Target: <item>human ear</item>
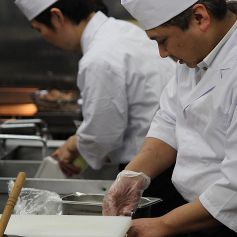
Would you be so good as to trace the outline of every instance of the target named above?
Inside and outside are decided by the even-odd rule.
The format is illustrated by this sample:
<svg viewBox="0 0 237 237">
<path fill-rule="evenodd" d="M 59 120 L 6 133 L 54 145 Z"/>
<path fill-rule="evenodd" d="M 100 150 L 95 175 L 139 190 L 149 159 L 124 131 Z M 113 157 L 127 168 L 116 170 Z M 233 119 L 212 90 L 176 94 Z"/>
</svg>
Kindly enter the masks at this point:
<svg viewBox="0 0 237 237">
<path fill-rule="evenodd" d="M 192 7 L 194 19 L 196 24 L 198 25 L 199 29 L 203 31 L 207 31 L 210 25 L 211 21 L 211 17 L 205 6 L 202 4 L 196 4 Z"/>
<path fill-rule="evenodd" d="M 65 22 L 65 18 L 63 14 L 60 9 L 56 8 L 52 8 L 50 11 L 51 15 L 51 22 L 54 28 L 56 28 L 56 29 L 63 26 Z"/>
</svg>

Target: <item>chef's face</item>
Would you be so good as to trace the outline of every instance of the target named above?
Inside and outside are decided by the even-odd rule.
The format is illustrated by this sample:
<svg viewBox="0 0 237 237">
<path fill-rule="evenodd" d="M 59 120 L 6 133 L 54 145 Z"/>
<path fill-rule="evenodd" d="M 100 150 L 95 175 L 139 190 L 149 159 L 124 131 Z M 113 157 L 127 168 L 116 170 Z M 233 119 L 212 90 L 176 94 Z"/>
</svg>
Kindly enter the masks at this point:
<svg viewBox="0 0 237 237">
<path fill-rule="evenodd" d="M 183 63 L 188 64 L 186 65 L 190 67 L 194 67 L 202 60 L 202 56 L 200 53 L 200 44 L 196 42 L 200 41 L 199 40 L 191 30 L 183 31 L 179 28 L 174 26 L 168 27 L 159 27 L 155 29 L 147 31 L 148 36 L 152 39 L 157 41 L 160 55 L 165 58 L 165 57 L 169 56 L 177 60 L 182 64 Z"/>
<path fill-rule="evenodd" d="M 184 63 L 189 67 L 194 67 L 201 61 L 205 58 L 208 53 L 209 48 L 206 43 L 208 39 L 208 35 L 207 31 L 209 24 L 207 17 L 205 19 L 201 11 L 195 13 L 190 21 L 188 29 L 183 30 L 177 26 L 160 26 L 156 28 L 146 31 L 148 36 L 153 40 L 157 41 L 159 50 L 161 57 L 165 57 L 169 56 L 179 61 L 181 64 Z"/>
</svg>

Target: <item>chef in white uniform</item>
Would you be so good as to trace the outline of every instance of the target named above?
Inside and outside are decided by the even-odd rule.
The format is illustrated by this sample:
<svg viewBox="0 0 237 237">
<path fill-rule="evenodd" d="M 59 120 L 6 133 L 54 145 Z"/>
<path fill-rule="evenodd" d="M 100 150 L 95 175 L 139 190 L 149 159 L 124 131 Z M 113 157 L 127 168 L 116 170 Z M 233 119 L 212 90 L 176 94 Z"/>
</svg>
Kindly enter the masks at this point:
<svg viewBox="0 0 237 237">
<path fill-rule="evenodd" d="M 170 82 L 161 95 L 160 108 L 153 120 L 146 139 L 140 152 L 120 174 L 108 192 L 104 202 L 103 215 L 119 215 L 129 213 L 136 205 L 144 189 L 149 185 L 150 179 L 161 173 L 171 165 L 175 163 L 172 181 L 187 203 L 158 218 L 143 219 L 135 220 L 128 234 L 129 237 L 149 237 L 172 236 L 179 234 L 201 231 L 190 236 L 237 236 L 237 96 L 237 29 L 236 16 L 226 8 L 226 0 L 181 0 L 177 1 L 167 0 L 123 0 L 122 2 L 127 10 L 139 21 L 150 37 L 158 42 L 159 52 L 162 57 L 172 56 L 178 59 L 176 78 Z M 129 201 L 121 197 L 129 197 Z"/>
<path fill-rule="evenodd" d="M 127 164 L 139 150 L 149 128 L 152 119 L 159 106 L 159 99 L 164 86 L 175 73 L 176 65 L 169 57 L 165 61 L 158 55 L 157 44 L 149 39 L 144 31 L 134 24 L 108 17 L 97 9 L 105 9 L 101 1 L 82 0 L 15 0 L 16 4 L 31 22 L 32 27 L 39 31 L 46 40 L 60 48 L 82 52 L 83 56 L 80 61 L 77 82 L 83 100 L 82 111 L 84 120 L 74 136 L 70 137 L 54 154 L 60 161 L 63 170 L 68 176 L 76 173 L 80 170 L 74 166 L 73 160 L 80 154 L 93 169 L 101 169 L 108 158 L 113 164 Z"/>
</svg>

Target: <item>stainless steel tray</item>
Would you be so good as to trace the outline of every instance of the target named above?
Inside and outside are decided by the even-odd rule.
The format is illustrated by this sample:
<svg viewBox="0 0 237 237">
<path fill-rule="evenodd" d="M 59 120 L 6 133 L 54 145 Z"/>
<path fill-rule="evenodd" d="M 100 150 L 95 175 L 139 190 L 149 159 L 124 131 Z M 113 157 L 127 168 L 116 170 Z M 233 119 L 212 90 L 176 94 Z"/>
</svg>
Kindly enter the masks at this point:
<svg viewBox="0 0 237 237">
<path fill-rule="evenodd" d="M 62 199 L 63 214 L 72 215 L 101 215 L 102 213 L 102 206 L 104 195 L 105 194 L 89 194 L 77 193 L 78 192 L 63 196 Z M 159 198 L 149 197 L 142 197 L 138 206 L 137 210 L 144 209 L 148 209 L 153 205 L 162 201 L 163 200 Z"/>
</svg>

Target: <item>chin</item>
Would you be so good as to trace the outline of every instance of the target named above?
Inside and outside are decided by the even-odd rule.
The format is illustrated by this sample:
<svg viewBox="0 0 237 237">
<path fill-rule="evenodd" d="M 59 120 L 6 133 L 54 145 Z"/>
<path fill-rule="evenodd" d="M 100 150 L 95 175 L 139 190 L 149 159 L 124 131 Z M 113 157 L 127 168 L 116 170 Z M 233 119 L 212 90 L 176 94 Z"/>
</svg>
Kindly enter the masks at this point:
<svg viewBox="0 0 237 237">
<path fill-rule="evenodd" d="M 182 62 L 179 63 L 182 64 L 186 64 L 187 67 L 192 68 L 194 68 L 198 65 L 196 64 L 190 63 L 182 61 Z"/>
<path fill-rule="evenodd" d="M 193 68 L 197 67 L 196 63 L 195 65 L 191 64 L 186 64 L 189 68 Z"/>
</svg>

